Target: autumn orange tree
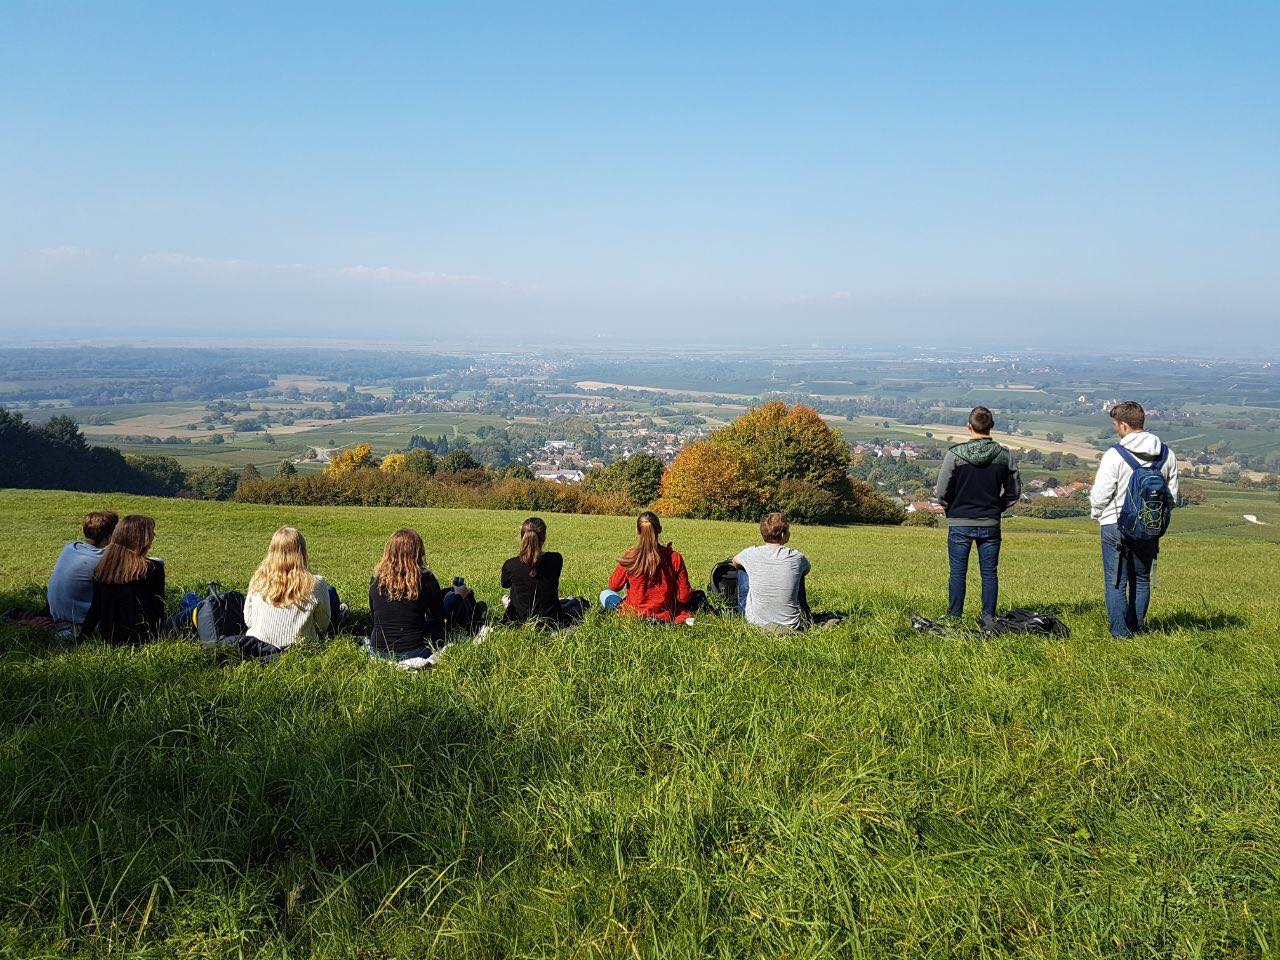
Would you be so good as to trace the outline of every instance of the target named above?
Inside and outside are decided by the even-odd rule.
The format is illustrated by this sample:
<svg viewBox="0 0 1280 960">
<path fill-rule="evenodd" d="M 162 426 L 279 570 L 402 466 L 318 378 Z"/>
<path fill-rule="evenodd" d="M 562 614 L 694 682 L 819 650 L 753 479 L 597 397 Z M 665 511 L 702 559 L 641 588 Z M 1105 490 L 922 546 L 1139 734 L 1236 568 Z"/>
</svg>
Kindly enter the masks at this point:
<svg viewBox="0 0 1280 960">
<path fill-rule="evenodd" d="M 848 475 L 851 453 L 843 438 L 828 425 L 812 407 L 772 402 L 755 407 L 705 440 L 685 448 L 666 472 L 658 507 L 669 514 L 728 519 L 757 519 L 762 512 L 779 509 L 798 522 L 853 520 L 896 522 L 902 518 L 894 505 L 865 484 L 855 484 Z"/>
</svg>

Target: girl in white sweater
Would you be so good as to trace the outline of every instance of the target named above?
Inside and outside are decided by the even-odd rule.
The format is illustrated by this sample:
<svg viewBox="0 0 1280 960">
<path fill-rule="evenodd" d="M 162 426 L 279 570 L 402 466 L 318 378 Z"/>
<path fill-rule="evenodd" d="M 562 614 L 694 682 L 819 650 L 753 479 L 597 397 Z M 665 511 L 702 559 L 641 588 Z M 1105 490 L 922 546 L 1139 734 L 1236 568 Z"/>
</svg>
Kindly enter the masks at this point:
<svg viewBox="0 0 1280 960">
<path fill-rule="evenodd" d="M 338 613 L 334 608 L 334 592 L 324 579 L 310 571 L 305 540 L 296 528 L 286 526 L 276 530 L 265 556 L 250 581 L 244 607 L 245 637 L 233 638 L 247 654 L 265 658 L 274 657 L 300 639 L 317 641 Z"/>
</svg>

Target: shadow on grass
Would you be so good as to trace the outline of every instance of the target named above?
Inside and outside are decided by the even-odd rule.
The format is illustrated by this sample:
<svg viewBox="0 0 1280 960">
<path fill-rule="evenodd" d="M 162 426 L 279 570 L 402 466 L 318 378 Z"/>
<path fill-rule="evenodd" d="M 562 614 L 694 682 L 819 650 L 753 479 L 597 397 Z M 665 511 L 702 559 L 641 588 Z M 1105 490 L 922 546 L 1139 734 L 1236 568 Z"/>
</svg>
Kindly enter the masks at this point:
<svg viewBox="0 0 1280 960">
<path fill-rule="evenodd" d="M 5 638 L 9 652 L 0 675 L 0 727 L 10 742 L 0 777 L 0 794 L 23 799 L 2 808 L 0 827 L 11 840 L 2 871 L 14 891 L 4 912 L 21 925 L 80 940 L 108 922 L 128 929 L 151 913 L 152 934 L 163 937 L 167 905 L 180 911 L 195 891 L 221 890 L 245 928 L 283 937 L 311 935 L 341 914 L 348 925 L 369 916 L 410 865 L 428 876 L 475 879 L 491 876 L 519 857 L 519 795 L 554 771 L 564 755 L 531 724 L 512 716 L 499 723 L 449 685 L 323 649 L 295 652 L 272 666 L 226 666 L 171 643 L 139 651 L 90 645 L 67 656 L 51 657 L 52 648 L 26 657 Z"/>
<path fill-rule="evenodd" d="M 1148 632 L 1158 632 L 1167 633 L 1175 631 L 1214 631 L 1245 626 L 1248 621 L 1243 617 L 1223 611 L 1203 610 L 1205 611 L 1178 611 L 1148 618 L 1147 627 Z"/>
</svg>

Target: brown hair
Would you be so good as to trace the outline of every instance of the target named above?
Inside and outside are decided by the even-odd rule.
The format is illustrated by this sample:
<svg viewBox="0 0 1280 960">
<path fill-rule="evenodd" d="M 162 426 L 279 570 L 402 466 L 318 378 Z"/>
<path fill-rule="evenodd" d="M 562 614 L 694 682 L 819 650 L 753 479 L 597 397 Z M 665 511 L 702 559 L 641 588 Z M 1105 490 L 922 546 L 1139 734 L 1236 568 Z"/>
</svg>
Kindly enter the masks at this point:
<svg viewBox="0 0 1280 960">
<path fill-rule="evenodd" d="M 102 583 L 117 584 L 130 583 L 145 576 L 147 572 L 147 554 L 154 542 L 155 532 L 155 522 L 151 517 L 142 515 L 126 515 L 113 529 L 110 540 L 94 570 L 93 579 Z"/>
<path fill-rule="evenodd" d="M 316 578 L 310 571 L 305 539 L 296 528 L 286 526 L 278 529 L 273 536 L 265 556 L 250 580 L 248 587 L 249 593 L 257 593 L 274 607 L 295 606 L 310 602 L 314 596 Z"/>
<path fill-rule="evenodd" d="M 661 533 L 661 524 L 657 515 L 651 511 L 643 511 L 637 518 L 636 523 L 638 543 L 625 551 L 619 562 L 629 575 L 652 579 L 661 565 L 662 555 L 660 550 L 659 537 Z"/>
<path fill-rule="evenodd" d="M 985 406 L 976 406 L 970 412 L 968 418 L 968 425 L 976 434 L 989 434 L 994 426 L 994 417 L 991 411 Z"/>
<path fill-rule="evenodd" d="M 379 588 L 391 600 L 416 600 L 419 595 L 423 570 L 425 563 L 425 548 L 421 536 L 413 529 L 403 528 L 396 531 L 387 542 L 381 559 L 374 572 Z"/>
<path fill-rule="evenodd" d="M 110 540 L 119 520 L 118 514 L 111 510 L 99 510 L 90 513 L 84 518 L 83 527 L 83 533 L 85 541 L 95 546 L 103 545 Z"/>
<path fill-rule="evenodd" d="M 1137 430 L 1145 429 L 1145 411 L 1141 405 L 1133 401 L 1125 401 L 1115 405 L 1110 412 L 1111 419 L 1124 423 Z"/>
<path fill-rule="evenodd" d="M 774 512 L 765 516 L 760 523 L 760 530 L 762 537 L 766 542 L 782 544 L 789 541 L 790 525 L 782 512 Z"/>
<path fill-rule="evenodd" d="M 547 533 L 546 523 L 540 518 L 532 517 L 525 520 L 521 527 L 520 535 L 521 541 L 519 553 L 519 559 L 530 568 L 530 576 L 535 576 L 537 565 L 541 556 Z"/>
</svg>

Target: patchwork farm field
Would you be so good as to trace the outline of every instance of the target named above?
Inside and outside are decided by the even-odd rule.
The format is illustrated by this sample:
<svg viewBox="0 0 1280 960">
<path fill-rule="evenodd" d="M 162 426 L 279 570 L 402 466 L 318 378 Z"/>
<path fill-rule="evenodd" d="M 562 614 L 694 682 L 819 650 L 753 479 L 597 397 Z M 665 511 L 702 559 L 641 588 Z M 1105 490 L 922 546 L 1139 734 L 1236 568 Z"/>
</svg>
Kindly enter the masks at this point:
<svg viewBox="0 0 1280 960">
<path fill-rule="evenodd" d="M 1002 603 L 1056 610 L 1073 628 L 1071 639 L 916 634 L 907 612 L 942 613 L 945 584 L 944 532 L 925 528 L 797 528 L 793 542 L 813 559 L 813 605 L 847 615 L 839 628 L 793 637 L 762 636 L 733 619 L 702 618 L 691 628 L 652 627 L 593 615 L 579 631 L 556 636 L 500 630 L 482 644 L 451 648 L 435 671 L 412 676 L 365 658 L 347 636 L 295 651 L 266 668 L 206 652 L 177 637 L 135 651 L 55 642 L 32 630 L 0 628 L 0 955 L 16 957 L 1103 957 L 1266 957 L 1280 949 L 1280 505 L 1274 496 L 1213 489 L 1211 503 L 1179 512 L 1161 558 L 1151 633 L 1123 643 L 1106 636 L 1095 530 L 1085 521 L 1011 520 L 1006 527 Z M 384 538 L 401 524 L 422 530 L 436 572 L 462 575 L 492 604 L 522 515 L 500 512 L 263 506 L 0 490 L 0 607 L 36 606 L 57 550 L 92 506 L 155 515 L 173 592 L 211 580 L 242 587 L 274 528 L 292 522 L 307 534 L 315 565 L 358 610 Z M 634 530 L 629 518 L 549 516 L 551 547 L 566 554 L 565 591 L 594 596 Z M 666 529 L 701 584 L 712 564 L 754 539 L 751 525 L 673 520 Z"/>
</svg>

